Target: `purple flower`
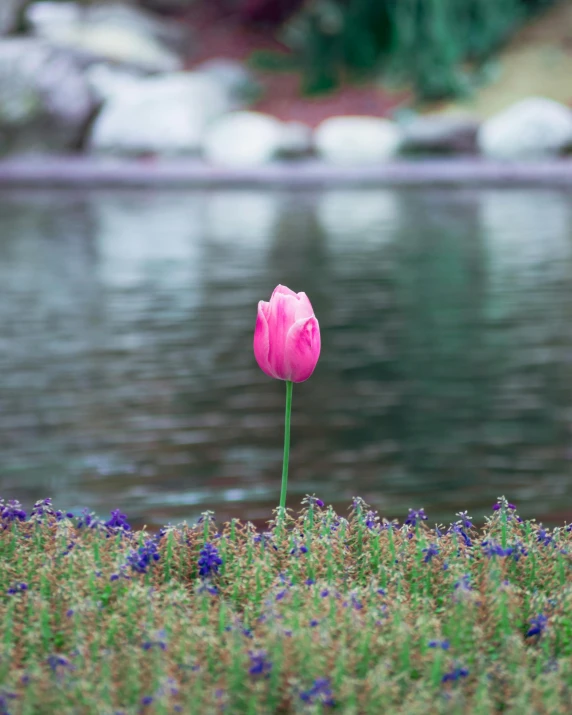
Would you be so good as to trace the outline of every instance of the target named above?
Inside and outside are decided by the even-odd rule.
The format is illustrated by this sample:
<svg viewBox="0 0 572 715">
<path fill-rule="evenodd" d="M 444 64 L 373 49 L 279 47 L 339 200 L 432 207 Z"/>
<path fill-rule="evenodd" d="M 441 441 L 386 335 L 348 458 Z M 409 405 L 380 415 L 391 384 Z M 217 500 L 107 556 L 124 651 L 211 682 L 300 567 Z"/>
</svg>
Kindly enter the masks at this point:
<svg viewBox="0 0 572 715">
<path fill-rule="evenodd" d="M 53 654 L 48 657 L 47 662 L 50 668 L 53 672 L 57 674 L 66 669 L 73 670 L 74 668 L 73 666 L 67 658 L 60 654 Z"/>
<path fill-rule="evenodd" d="M 290 550 L 290 554 L 298 557 L 299 556 L 308 552 L 308 548 L 303 544 L 299 545 L 295 540 L 293 548 Z"/>
<path fill-rule="evenodd" d="M 303 504 L 307 504 L 311 506 L 316 506 L 320 508 L 324 508 L 324 502 L 320 499 L 313 495 L 306 495 L 302 502 Z"/>
<path fill-rule="evenodd" d="M 253 652 L 249 652 L 250 660 L 249 674 L 255 676 L 267 676 L 272 668 L 272 663 L 267 658 L 267 653 L 264 651 Z"/>
<path fill-rule="evenodd" d="M 530 620 L 530 627 L 526 634 L 526 637 L 529 637 L 537 635 L 539 636 L 545 631 L 548 619 L 545 615 L 541 614 L 535 617 Z"/>
<path fill-rule="evenodd" d="M 440 648 L 444 650 L 449 650 L 450 646 L 450 644 L 448 640 L 438 641 L 439 640 L 434 640 L 429 642 L 428 647 L 431 648 Z"/>
<path fill-rule="evenodd" d="M 89 512 L 89 511 L 86 507 L 82 512 L 77 524 L 78 529 L 87 528 L 97 528 L 100 522 L 95 516 L 94 514 Z"/>
<path fill-rule="evenodd" d="M 265 532 L 261 534 L 256 534 L 253 538 L 254 543 L 260 544 L 260 545 L 264 550 L 267 546 L 271 546 L 274 550 L 278 550 L 278 548 L 273 542 L 273 536 L 272 532 Z"/>
<path fill-rule="evenodd" d="M 429 563 L 433 557 L 439 555 L 439 551 L 438 547 L 434 544 L 430 544 L 430 545 L 422 550 L 425 555 L 423 559 L 424 563 Z"/>
<path fill-rule="evenodd" d="M 13 585 L 7 590 L 7 594 L 12 595 L 13 595 L 19 592 L 24 592 L 28 590 L 28 586 L 25 582 L 21 582 Z"/>
<path fill-rule="evenodd" d="M 550 544 L 553 540 L 552 536 L 543 528 L 539 528 L 537 535 L 537 542 L 542 543 L 546 546 Z"/>
<path fill-rule="evenodd" d="M 515 542 L 513 549 L 513 557 L 516 563 L 522 556 L 527 556 L 528 552 L 524 545 L 520 542 Z"/>
<path fill-rule="evenodd" d="M 148 569 L 152 563 L 158 561 L 160 558 L 156 542 L 152 539 L 148 539 L 145 543 L 136 550 L 132 551 L 127 558 L 127 564 L 130 568 L 138 573 L 147 573 Z"/>
<path fill-rule="evenodd" d="M 453 585 L 456 591 L 471 591 L 470 579 L 469 575 L 465 575 Z"/>
<path fill-rule="evenodd" d="M 368 529 L 374 529 L 378 527 L 379 517 L 375 511 L 368 511 L 365 517 L 365 524 Z"/>
<path fill-rule="evenodd" d="M 461 524 L 457 523 L 450 526 L 450 532 L 458 534 L 462 538 L 464 542 L 466 547 L 472 547 L 472 542 L 469 536 L 463 528 Z"/>
<path fill-rule="evenodd" d="M 460 678 L 464 678 L 468 676 L 469 672 L 467 668 L 461 667 L 456 667 L 451 671 L 443 675 L 442 680 L 443 683 L 447 682 L 456 681 L 460 679 Z"/>
<path fill-rule="evenodd" d="M 45 516 L 52 516 L 56 517 L 56 513 L 52 505 L 52 498 L 47 498 L 45 499 L 36 501 L 29 518 L 34 518 L 40 520 Z"/>
<path fill-rule="evenodd" d="M 425 513 L 423 508 L 417 510 L 409 509 L 408 515 L 404 523 L 407 525 L 416 526 L 420 522 L 428 519 Z"/>
<path fill-rule="evenodd" d="M 312 619 L 309 624 L 311 628 L 318 626 L 319 624 L 319 620 L 315 619 Z"/>
<path fill-rule="evenodd" d="M 498 511 L 502 508 L 502 504 L 501 503 L 497 503 L 492 506 L 493 511 Z M 516 510 L 516 506 L 515 505 L 511 503 L 507 503 L 506 505 L 508 509 L 512 510 Z"/>
<path fill-rule="evenodd" d="M 141 703 L 143 706 L 150 705 L 153 701 L 153 697 L 149 695 L 150 696 L 145 696 L 141 699 Z"/>
<path fill-rule="evenodd" d="M 215 546 L 207 542 L 201 550 L 199 554 L 199 558 L 198 563 L 200 576 L 203 577 L 212 576 L 218 574 L 219 567 L 223 564 L 223 562 L 219 555 L 218 550 Z"/>
<path fill-rule="evenodd" d="M 113 533 L 123 531 L 130 531 L 132 526 L 127 522 L 127 518 L 125 514 L 121 513 L 119 509 L 111 510 L 111 516 L 109 520 L 103 523 L 107 530 Z"/>
<path fill-rule="evenodd" d="M 327 597 L 329 594 L 329 590 L 327 589 L 325 589 L 320 592 L 320 597 L 323 598 Z"/>
<path fill-rule="evenodd" d="M 512 547 L 508 547 L 504 548 L 499 544 L 492 540 L 484 540 L 481 545 L 483 552 L 489 559 L 495 556 L 504 557 L 509 556 L 513 553 L 514 549 Z"/>
<path fill-rule="evenodd" d="M 466 529 L 469 529 L 473 527 L 472 518 L 468 515 L 467 511 L 463 511 L 456 514 L 460 519 L 459 525 Z"/>
<path fill-rule="evenodd" d="M 320 702 L 327 707 L 335 707 L 335 701 L 333 697 L 329 678 L 319 678 L 314 681 L 312 686 L 309 690 L 300 692 L 300 699 L 304 702 L 310 704 Z"/>
<path fill-rule="evenodd" d="M 9 500 L 5 505 L 3 500 L 0 500 L 0 518 L 8 522 L 21 521 L 25 521 L 26 517 L 26 513 L 23 509 L 19 501 L 15 500 Z"/>
<path fill-rule="evenodd" d="M 163 651 L 167 651 L 166 634 L 165 630 L 161 630 L 157 632 L 157 633 L 155 638 L 144 642 L 142 645 L 142 648 L 147 651 L 152 649 L 155 646 L 159 648 Z"/>
</svg>

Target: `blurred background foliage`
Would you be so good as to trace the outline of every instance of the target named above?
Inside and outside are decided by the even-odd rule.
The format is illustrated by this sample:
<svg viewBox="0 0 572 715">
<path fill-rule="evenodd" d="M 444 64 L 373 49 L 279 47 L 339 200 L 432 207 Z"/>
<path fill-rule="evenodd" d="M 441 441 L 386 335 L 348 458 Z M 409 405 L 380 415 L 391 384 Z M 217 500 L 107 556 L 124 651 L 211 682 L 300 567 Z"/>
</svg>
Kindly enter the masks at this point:
<svg viewBox="0 0 572 715">
<path fill-rule="evenodd" d="M 287 58 L 264 51 L 255 53 L 254 62 L 265 69 L 291 70 L 293 61 L 302 73 L 304 93 L 313 94 L 333 90 L 346 80 L 355 81 L 376 76 L 412 85 L 419 98 L 431 100 L 465 95 L 479 76 L 479 71 L 490 57 L 534 14 L 561 0 L 138 0 L 138 4 L 148 9 L 169 14 L 180 14 L 201 4 L 217 9 L 232 22 L 237 19 L 248 26 L 260 28 L 278 38 L 293 54 Z M 99 4 L 106 0 L 79 0 L 85 4 Z"/>
<path fill-rule="evenodd" d="M 282 32 L 283 39 L 299 56 L 303 66 L 305 90 L 310 93 L 328 90 L 337 86 L 343 78 L 357 79 L 379 72 L 386 76 L 412 83 L 419 97 L 429 99 L 463 95 L 469 88 L 471 75 L 533 14 L 551 4 L 555 0 L 398 0 L 310 0 L 285 25 Z M 293 6 L 300 5 L 296 0 L 291 0 Z"/>
</svg>

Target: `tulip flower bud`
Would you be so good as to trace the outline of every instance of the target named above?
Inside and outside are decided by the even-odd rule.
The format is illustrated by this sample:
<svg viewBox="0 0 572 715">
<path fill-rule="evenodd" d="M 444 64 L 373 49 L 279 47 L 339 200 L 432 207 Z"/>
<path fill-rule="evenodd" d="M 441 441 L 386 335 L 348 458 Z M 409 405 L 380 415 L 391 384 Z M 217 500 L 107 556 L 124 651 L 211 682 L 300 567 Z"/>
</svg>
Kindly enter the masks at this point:
<svg viewBox="0 0 572 715">
<path fill-rule="evenodd" d="M 270 302 L 260 301 L 258 305 L 258 313 L 254 336 L 254 353 L 259 366 L 270 377 L 287 381 L 302 382 L 308 379 L 315 369 L 320 353 L 321 343 L 319 326 L 310 302 L 305 293 L 295 293 L 285 286 L 277 285 L 271 297 Z"/>
</svg>

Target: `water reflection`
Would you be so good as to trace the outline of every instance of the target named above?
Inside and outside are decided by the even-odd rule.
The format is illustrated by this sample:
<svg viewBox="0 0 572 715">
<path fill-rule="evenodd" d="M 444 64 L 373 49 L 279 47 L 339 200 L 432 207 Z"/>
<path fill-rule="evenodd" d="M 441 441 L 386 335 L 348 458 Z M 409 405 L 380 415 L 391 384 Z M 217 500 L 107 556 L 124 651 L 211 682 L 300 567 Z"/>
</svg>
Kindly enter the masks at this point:
<svg viewBox="0 0 572 715">
<path fill-rule="evenodd" d="M 255 365 L 251 347 L 255 306 L 279 281 L 309 292 L 323 330 L 323 355 L 314 377 L 295 391 L 291 505 L 311 491 L 343 508 L 358 493 L 390 515 L 401 515 L 408 506 L 425 506 L 435 518 L 449 518 L 462 507 L 482 516 L 499 493 L 506 493 L 528 513 L 547 520 L 572 519 L 570 420 L 572 416 L 571 255 L 572 215 L 567 194 L 545 190 L 469 191 L 364 189 L 317 193 L 237 191 L 195 192 L 6 192 L 0 199 L 0 370 L 0 494 L 29 501 L 50 494 L 65 508 L 88 506 L 102 513 L 117 505 L 147 524 L 194 517 L 207 507 L 223 517 L 267 518 L 277 498 L 280 474 L 283 384 L 268 380 Z"/>
</svg>

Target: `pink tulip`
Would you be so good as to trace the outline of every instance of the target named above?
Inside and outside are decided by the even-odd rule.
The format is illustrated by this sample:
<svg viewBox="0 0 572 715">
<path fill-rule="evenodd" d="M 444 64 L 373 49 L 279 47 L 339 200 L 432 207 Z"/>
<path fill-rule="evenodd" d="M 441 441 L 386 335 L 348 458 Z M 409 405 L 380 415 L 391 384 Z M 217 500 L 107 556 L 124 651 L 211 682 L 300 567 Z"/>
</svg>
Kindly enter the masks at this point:
<svg viewBox="0 0 572 715">
<path fill-rule="evenodd" d="M 285 286 L 277 285 L 271 297 L 270 302 L 260 301 L 258 305 L 258 312 L 254 338 L 254 353 L 259 366 L 269 377 L 298 383 L 307 380 L 315 369 L 320 353 L 321 343 L 319 326 L 310 302 L 305 293 L 295 293 Z"/>
</svg>

